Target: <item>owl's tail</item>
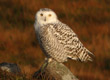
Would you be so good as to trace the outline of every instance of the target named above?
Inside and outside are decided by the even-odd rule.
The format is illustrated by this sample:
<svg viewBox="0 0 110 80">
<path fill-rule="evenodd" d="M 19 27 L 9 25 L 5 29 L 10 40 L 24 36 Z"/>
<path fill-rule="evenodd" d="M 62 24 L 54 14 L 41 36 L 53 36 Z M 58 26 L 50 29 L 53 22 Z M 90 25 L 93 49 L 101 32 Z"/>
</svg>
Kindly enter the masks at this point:
<svg viewBox="0 0 110 80">
<path fill-rule="evenodd" d="M 68 55 L 68 58 L 75 60 L 77 60 L 83 62 L 91 61 L 92 62 L 93 61 L 95 57 L 94 54 L 93 54 L 88 50 L 86 48 L 83 48 L 79 49 L 79 50 L 76 54 Z"/>
<path fill-rule="evenodd" d="M 88 50 L 86 49 L 84 50 L 80 53 L 79 54 L 77 57 L 78 57 L 81 62 L 93 61 L 95 56 Z"/>
</svg>

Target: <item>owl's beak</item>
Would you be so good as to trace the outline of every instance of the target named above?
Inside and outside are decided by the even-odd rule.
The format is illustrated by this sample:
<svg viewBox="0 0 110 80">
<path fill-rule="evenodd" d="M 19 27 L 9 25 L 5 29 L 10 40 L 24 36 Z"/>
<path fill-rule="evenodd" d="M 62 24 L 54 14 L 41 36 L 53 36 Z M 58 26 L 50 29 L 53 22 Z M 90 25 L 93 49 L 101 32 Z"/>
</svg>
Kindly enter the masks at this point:
<svg viewBox="0 0 110 80">
<path fill-rule="evenodd" d="M 44 21 L 46 21 L 46 17 L 45 16 Z"/>
</svg>

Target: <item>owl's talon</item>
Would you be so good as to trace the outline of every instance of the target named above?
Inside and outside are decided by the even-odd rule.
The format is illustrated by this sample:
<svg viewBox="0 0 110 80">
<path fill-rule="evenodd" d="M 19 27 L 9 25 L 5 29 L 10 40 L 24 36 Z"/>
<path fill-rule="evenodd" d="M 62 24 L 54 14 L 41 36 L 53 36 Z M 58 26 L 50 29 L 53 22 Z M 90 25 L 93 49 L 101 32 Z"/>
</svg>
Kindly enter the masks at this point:
<svg viewBox="0 0 110 80">
<path fill-rule="evenodd" d="M 48 58 L 48 63 L 52 62 L 52 58 Z"/>
</svg>

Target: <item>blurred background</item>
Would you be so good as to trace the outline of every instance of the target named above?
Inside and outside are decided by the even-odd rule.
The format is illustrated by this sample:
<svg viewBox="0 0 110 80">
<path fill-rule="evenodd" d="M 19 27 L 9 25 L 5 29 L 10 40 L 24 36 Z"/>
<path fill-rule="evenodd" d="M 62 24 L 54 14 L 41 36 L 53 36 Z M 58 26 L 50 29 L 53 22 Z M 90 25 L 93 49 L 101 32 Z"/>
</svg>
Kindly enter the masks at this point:
<svg viewBox="0 0 110 80">
<path fill-rule="evenodd" d="M 25 73 L 27 77 L 31 77 L 31 76 L 34 72 L 38 70 L 43 63 L 45 57 L 38 44 L 35 33 L 34 28 L 35 15 L 37 11 L 41 8 L 50 8 L 55 11 L 61 21 L 69 25 L 74 31 L 78 36 L 81 41 L 90 51 L 94 53 L 95 57 L 95 58 L 94 62 L 82 63 L 77 61 L 69 60 L 68 62 L 64 63 L 72 72 L 75 76 L 76 76 L 81 80 L 110 80 L 110 0 L 0 0 L 0 63 L 3 62 L 17 63 L 20 67 L 21 68 L 23 73 Z"/>
</svg>

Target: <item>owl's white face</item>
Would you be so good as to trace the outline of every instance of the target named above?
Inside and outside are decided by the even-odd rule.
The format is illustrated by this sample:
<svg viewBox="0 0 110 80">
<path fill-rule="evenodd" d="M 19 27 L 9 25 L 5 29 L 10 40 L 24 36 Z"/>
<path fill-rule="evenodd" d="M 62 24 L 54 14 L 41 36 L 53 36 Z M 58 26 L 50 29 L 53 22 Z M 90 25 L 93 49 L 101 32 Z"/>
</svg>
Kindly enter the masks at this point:
<svg viewBox="0 0 110 80">
<path fill-rule="evenodd" d="M 40 9 L 36 14 L 36 18 L 35 16 L 36 19 L 36 23 L 40 25 L 40 26 L 45 25 L 50 23 L 54 23 L 58 21 L 57 16 L 54 11 L 51 10 L 47 8 L 42 8 L 44 9 Z"/>
</svg>

